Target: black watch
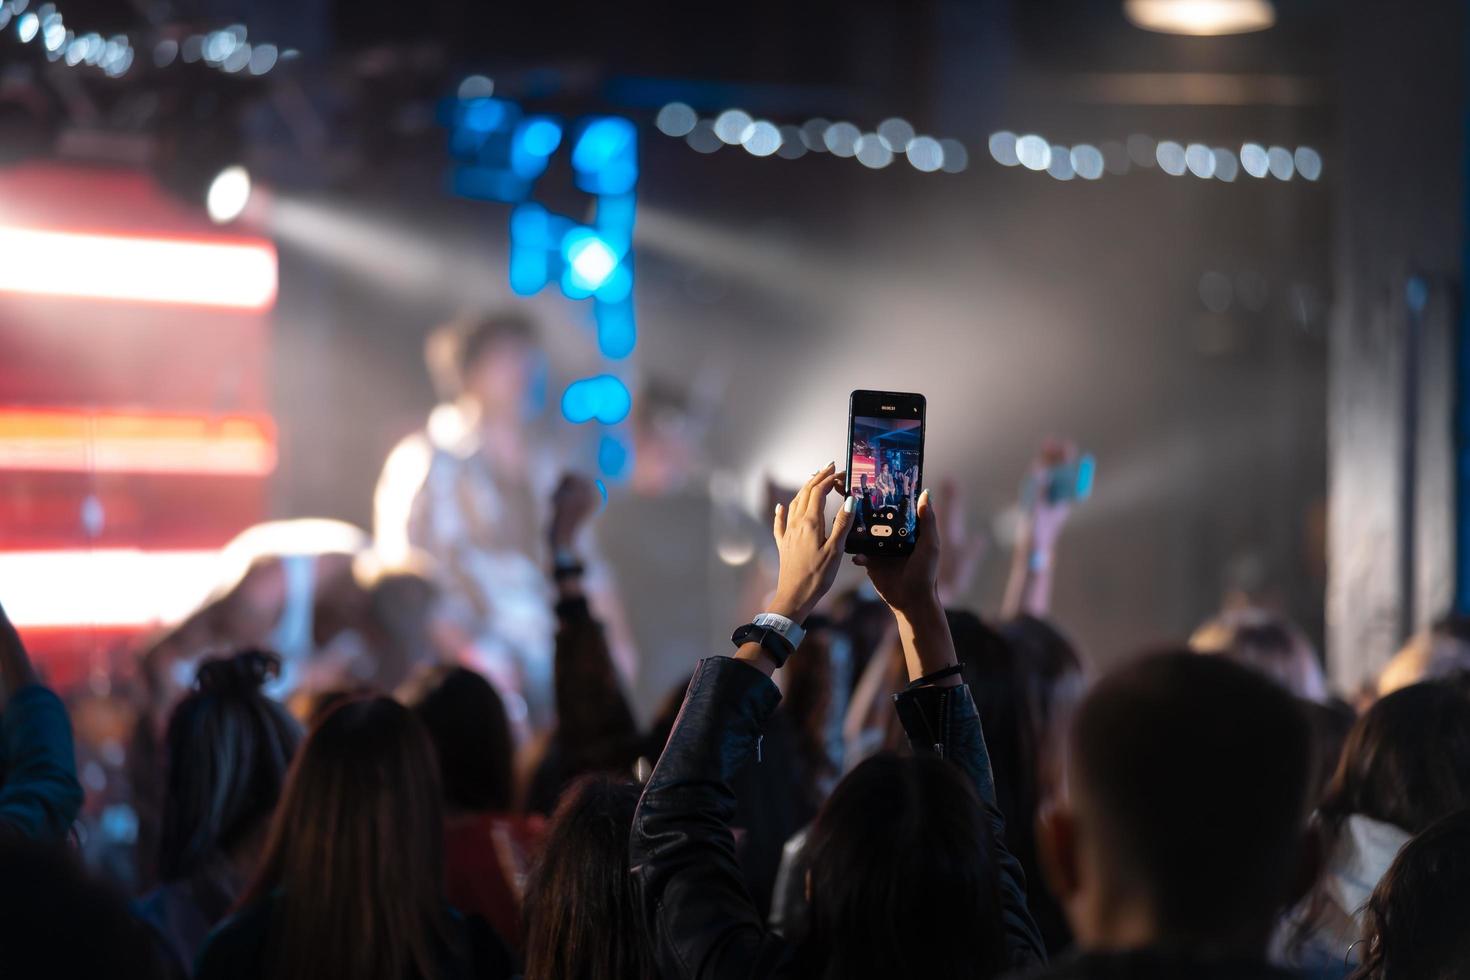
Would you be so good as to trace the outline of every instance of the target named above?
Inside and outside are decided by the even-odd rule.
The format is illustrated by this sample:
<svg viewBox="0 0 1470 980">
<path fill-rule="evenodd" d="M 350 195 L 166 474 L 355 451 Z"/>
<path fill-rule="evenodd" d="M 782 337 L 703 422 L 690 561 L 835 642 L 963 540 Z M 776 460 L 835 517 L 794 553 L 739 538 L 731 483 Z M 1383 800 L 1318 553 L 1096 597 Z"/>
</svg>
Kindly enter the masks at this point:
<svg viewBox="0 0 1470 980">
<path fill-rule="evenodd" d="M 737 648 L 749 643 L 758 643 L 774 662 L 777 668 L 781 668 L 795 650 L 790 640 L 774 627 L 757 625 L 752 623 L 741 626 L 734 631 L 731 639 Z"/>
</svg>

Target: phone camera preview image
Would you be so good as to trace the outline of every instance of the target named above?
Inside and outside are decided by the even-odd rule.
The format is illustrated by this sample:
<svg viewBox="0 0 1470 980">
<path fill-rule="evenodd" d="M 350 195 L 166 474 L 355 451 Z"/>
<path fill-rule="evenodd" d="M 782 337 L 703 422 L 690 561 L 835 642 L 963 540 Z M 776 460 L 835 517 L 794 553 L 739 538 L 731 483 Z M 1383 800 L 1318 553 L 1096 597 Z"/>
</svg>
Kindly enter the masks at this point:
<svg viewBox="0 0 1470 980">
<path fill-rule="evenodd" d="M 910 550 L 916 531 L 922 445 L 922 422 L 919 418 L 863 416 L 854 414 L 852 422 L 852 445 L 849 463 L 849 492 L 856 500 L 854 524 L 849 539 L 849 550 L 871 554 L 903 554 Z"/>
</svg>

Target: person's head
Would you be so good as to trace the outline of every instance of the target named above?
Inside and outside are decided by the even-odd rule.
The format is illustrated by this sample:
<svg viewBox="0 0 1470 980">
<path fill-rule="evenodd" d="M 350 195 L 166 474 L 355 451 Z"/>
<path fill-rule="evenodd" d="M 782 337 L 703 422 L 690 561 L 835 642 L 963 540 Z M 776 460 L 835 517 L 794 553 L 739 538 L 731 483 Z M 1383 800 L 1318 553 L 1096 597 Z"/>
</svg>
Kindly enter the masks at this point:
<svg viewBox="0 0 1470 980">
<path fill-rule="evenodd" d="M 881 468 L 880 472 L 885 475 L 890 474 L 890 464 L 885 460 L 881 463 Z"/>
<path fill-rule="evenodd" d="M 1204 657 L 1182 650 L 1149 655 L 1103 679 L 1082 702 L 1070 736 L 1069 800 L 1059 801 L 1041 823 L 1041 844 L 1049 879 L 1083 948 L 1168 943 L 1227 948 L 1260 955 L 1277 911 L 1291 899 L 1300 875 L 1313 764 L 1311 728 L 1297 700 L 1275 682 L 1224 657 Z"/>
<path fill-rule="evenodd" d="M 434 616 L 440 595 L 438 588 L 428 576 L 412 571 L 396 570 L 377 575 L 367 590 L 367 605 L 363 623 L 364 634 L 372 648 L 374 668 L 371 680 L 381 690 L 393 690 L 407 678 L 417 664 L 431 659 L 435 656 Z"/>
<path fill-rule="evenodd" d="M 1037 731 L 1048 731 L 1055 722 L 1069 722 L 1072 712 L 1081 700 L 1086 685 L 1086 668 L 1077 647 L 1056 625 L 1045 619 L 1023 613 L 1002 626 L 1001 635 L 1014 651 Z"/>
<path fill-rule="evenodd" d="M 662 380 L 651 380 L 641 388 L 634 402 L 632 421 L 635 444 L 633 482 L 635 491 L 653 496 L 679 489 L 691 476 L 702 441 L 703 424 L 697 419 L 684 390 Z"/>
<path fill-rule="evenodd" d="M 456 322 L 440 329 L 429 341 L 430 367 L 443 396 L 465 396 L 485 415 L 493 418 L 515 420 L 522 417 L 530 398 L 531 388 L 540 369 L 539 331 L 534 320 L 518 310 L 506 309 Z"/>
<path fill-rule="evenodd" d="M 1470 668 L 1470 617 L 1453 615 L 1436 622 L 1431 628 L 1415 634 L 1383 670 L 1377 681 L 1377 696 L 1385 696 L 1397 690 L 1422 681 L 1439 679 Z"/>
<path fill-rule="evenodd" d="M 1470 929 L 1466 929 L 1466 910 L 1470 908 L 1470 811 L 1459 811 L 1435 823 L 1405 845 L 1375 889 L 1365 911 L 1362 963 L 1352 980 L 1458 980 L 1470 962 Z"/>
<path fill-rule="evenodd" d="M 9 977 L 44 977 L 48 980 L 90 980 L 101 976 L 121 980 L 162 980 L 167 974 L 159 955 L 159 945 L 146 925 L 131 913 L 124 897 L 89 876 L 75 855 L 62 846 L 44 844 L 12 834 L 0 834 L 0 972 Z"/>
<path fill-rule="evenodd" d="M 526 927 L 526 980 L 652 980 L 657 974 L 643 921 L 636 882 L 628 868 L 629 841 L 640 790 L 633 781 L 600 775 L 582 776 L 565 791 L 550 822 L 543 852 L 527 883 L 524 911 Z"/>
<path fill-rule="evenodd" d="M 1029 711 L 1038 763 L 1038 793 L 1044 796 L 1055 790 L 1060 777 L 1066 734 L 1086 689 L 1087 675 L 1083 661 L 1074 644 L 1054 625 L 1044 619 L 1024 613 L 1005 624 L 999 632 L 1014 653 L 1017 674 Z"/>
<path fill-rule="evenodd" d="M 430 668 L 408 685 L 403 698 L 423 723 L 433 741 L 440 767 L 445 801 L 451 811 L 486 812 L 506 812 L 512 807 L 514 740 L 503 702 L 487 680 L 473 671 L 457 666 L 442 666 Z"/>
<path fill-rule="evenodd" d="M 200 877 L 211 879 L 227 893 L 221 896 L 225 907 L 234 895 L 227 883 L 239 855 L 257 845 L 281 794 L 288 769 L 302 736 L 299 727 L 284 706 L 262 695 L 261 687 L 279 669 L 279 659 L 273 654 L 250 650 L 227 657 L 207 659 L 198 669 L 194 690 L 176 705 L 168 721 L 165 737 L 166 785 L 162 808 L 159 844 L 159 875 L 164 882 Z"/>
<path fill-rule="evenodd" d="M 813 976 L 943 976 L 986 977 L 999 975 L 1006 966 L 993 843 L 980 801 L 960 770 L 948 761 L 883 754 L 864 761 L 840 782 L 817 816 L 807 841 L 811 927 L 804 950 Z"/>
<path fill-rule="evenodd" d="M 1327 698 L 1327 689 L 1325 676 L 1312 644 L 1303 632 L 1289 621 L 1275 614 L 1256 608 L 1243 608 L 1228 611 L 1200 626 L 1190 638 L 1190 648 L 1199 653 L 1221 655 L 1255 669 L 1276 681 L 1287 690 L 1303 699 L 1320 702 Z"/>
<path fill-rule="evenodd" d="M 275 897 L 276 913 L 267 951 L 273 977 L 344 977 L 397 980 L 409 975 L 432 976 L 439 971 L 448 936 L 443 881 L 443 828 L 440 784 L 432 745 L 422 725 L 408 708 L 382 697 L 344 702 L 328 713 L 307 736 L 292 767 L 256 875 L 242 906 Z"/>
<path fill-rule="evenodd" d="M 1329 826 L 1356 814 L 1389 824 L 1415 835 L 1446 814 L 1470 807 L 1470 698 L 1448 683 L 1432 682 L 1405 687 L 1376 702 L 1353 726 L 1320 809 Z"/>
</svg>

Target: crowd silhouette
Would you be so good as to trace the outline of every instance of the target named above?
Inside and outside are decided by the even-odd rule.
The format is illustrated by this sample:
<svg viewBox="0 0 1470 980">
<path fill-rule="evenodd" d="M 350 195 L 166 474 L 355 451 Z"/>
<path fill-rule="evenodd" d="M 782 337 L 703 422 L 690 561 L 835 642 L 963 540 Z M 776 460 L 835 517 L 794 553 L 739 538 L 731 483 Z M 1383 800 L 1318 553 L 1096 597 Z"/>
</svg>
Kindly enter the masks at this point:
<svg viewBox="0 0 1470 980">
<path fill-rule="evenodd" d="M 267 694 L 283 669 L 275 651 L 244 647 L 206 657 L 164 712 L 142 711 L 133 748 L 140 815 L 151 816 L 131 894 L 84 865 L 75 828 L 83 797 L 66 706 L 39 678 L 17 631 L 0 616 L 0 959 L 6 976 L 444 980 L 781 977 L 1328 978 L 1428 980 L 1470 975 L 1470 680 L 1456 622 L 1443 624 L 1393 662 L 1380 689 L 1335 698 L 1308 639 L 1287 620 L 1259 609 L 1226 610 L 1179 647 L 1149 650 L 1098 673 L 1050 616 L 1050 577 L 1067 505 L 1032 501 L 999 621 L 960 606 L 971 546 L 951 495 L 916 494 L 917 546 L 908 558 L 856 558 L 866 583 L 832 595 L 856 511 L 831 463 L 775 508 L 772 528 L 779 573 L 757 612 L 806 628 L 798 644 L 777 630 L 739 630 L 734 648 L 707 651 L 647 727 L 639 724 L 577 553 L 600 503 L 585 479 L 567 476 L 546 503 L 555 621 L 552 721 L 528 734 L 491 678 L 449 657 L 427 655 L 393 691 L 371 680 L 288 707 Z"/>
</svg>

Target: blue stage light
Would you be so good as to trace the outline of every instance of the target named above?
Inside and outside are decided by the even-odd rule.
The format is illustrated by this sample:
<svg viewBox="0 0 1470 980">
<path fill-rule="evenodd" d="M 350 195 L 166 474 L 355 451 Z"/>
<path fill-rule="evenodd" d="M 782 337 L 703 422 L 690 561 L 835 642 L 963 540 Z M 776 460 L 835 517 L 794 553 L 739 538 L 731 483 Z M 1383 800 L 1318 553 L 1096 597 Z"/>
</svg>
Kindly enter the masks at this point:
<svg viewBox="0 0 1470 980">
<path fill-rule="evenodd" d="M 562 136 L 562 128 L 555 120 L 545 116 L 529 118 L 523 122 L 519 136 L 528 152 L 541 157 L 549 157 L 559 147 Z"/>
<path fill-rule="evenodd" d="M 481 98 L 464 101 L 461 105 L 459 116 L 459 122 L 463 127 L 485 133 L 491 132 L 501 126 L 506 116 L 506 104 L 500 100 Z"/>
<path fill-rule="evenodd" d="M 626 473 L 631 456 L 630 447 L 615 435 L 609 433 L 603 435 L 599 441 L 598 458 L 599 470 L 616 481 Z"/>
<path fill-rule="evenodd" d="M 627 262 L 620 262 L 618 266 L 613 272 L 593 294 L 601 305 L 612 304 L 621 304 L 630 297 L 633 285 L 633 274 Z"/>
<path fill-rule="evenodd" d="M 548 252 L 543 248 L 513 245 L 510 253 L 509 278 L 512 291 L 520 295 L 533 295 L 546 286 L 549 279 Z"/>
<path fill-rule="evenodd" d="M 636 183 L 638 174 L 636 129 L 629 120 L 618 117 L 600 117 L 592 120 L 585 125 L 573 150 L 572 162 L 578 186 L 589 193 L 600 195 L 619 195 L 631 192 Z"/>
<path fill-rule="evenodd" d="M 601 237 L 588 228 L 575 228 L 563 237 L 561 249 L 563 259 L 566 264 L 566 281 L 572 291 L 585 296 L 595 291 L 605 283 L 618 267 L 620 259 L 615 250 Z"/>
<path fill-rule="evenodd" d="M 618 303 L 598 303 L 596 314 L 599 349 L 604 356 L 614 360 L 620 360 L 631 354 L 636 344 L 637 335 L 631 302 L 625 301 Z"/>
<path fill-rule="evenodd" d="M 572 162 L 575 169 L 584 173 L 593 173 L 599 171 L 633 148 L 637 133 L 629 120 L 617 117 L 602 117 L 593 120 L 585 126 L 574 148 Z"/>
<path fill-rule="evenodd" d="M 610 375 L 600 375 L 572 382 L 564 392 L 561 406 L 564 417 L 576 425 L 595 420 L 605 425 L 613 425 L 625 420 L 631 409 L 631 396 L 622 381 Z"/>
</svg>

